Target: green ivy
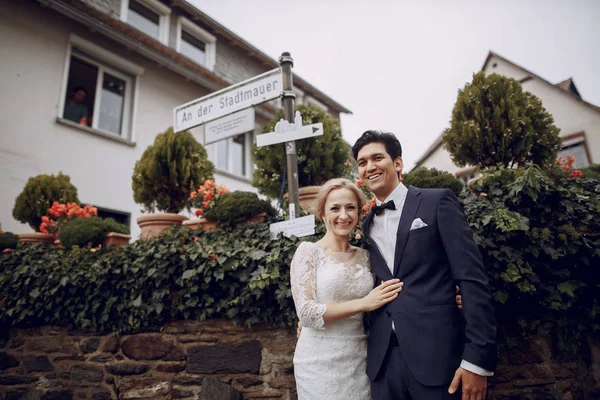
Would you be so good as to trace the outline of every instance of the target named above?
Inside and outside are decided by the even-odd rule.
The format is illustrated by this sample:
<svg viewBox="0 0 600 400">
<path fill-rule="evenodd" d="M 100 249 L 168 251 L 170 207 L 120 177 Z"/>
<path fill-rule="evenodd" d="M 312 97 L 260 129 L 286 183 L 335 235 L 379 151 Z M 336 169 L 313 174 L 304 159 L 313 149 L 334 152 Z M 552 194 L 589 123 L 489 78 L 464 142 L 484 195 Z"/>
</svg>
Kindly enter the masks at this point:
<svg viewBox="0 0 600 400">
<path fill-rule="evenodd" d="M 91 250 L 84 248 L 69 251 L 51 246 L 35 245 L 23 246 L 13 253 L 0 256 L 0 324 L 11 326 L 36 326 L 42 324 L 51 324 L 97 330 L 130 332 L 158 328 L 169 320 L 225 318 L 251 325 L 260 322 L 275 326 L 290 326 L 295 324 L 295 312 L 289 285 L 289 266 L 299 239 L 280 236 L 271 241 L 268 223 L 246 224 L 238 229 L 218 229 L 209 232 L 195 231 L 185 228 L 176 228 L 157 238 L 144 242 L 139 241 L 112 252 Z M 314 240 L 316 236 L 302 239 Z"/>
<path fill-rule="evenodd" d="M 600 330 L 600 275 L 598 271 L 600 264 L 600 181 L 586 178 L 570 178 L 569 173 L 556 168 L 545 171 L 536 166 L 517 169 L 491 168 L 474 185 L 475 191 L 465 190 L 462 197 L 466 215 L 482 254 L 496 303 L 496 315 L 500 326 L 530 334 L 540 328 L 558 327 L 561 334 L 576 338 L 583 332 Z"/>
</svg>

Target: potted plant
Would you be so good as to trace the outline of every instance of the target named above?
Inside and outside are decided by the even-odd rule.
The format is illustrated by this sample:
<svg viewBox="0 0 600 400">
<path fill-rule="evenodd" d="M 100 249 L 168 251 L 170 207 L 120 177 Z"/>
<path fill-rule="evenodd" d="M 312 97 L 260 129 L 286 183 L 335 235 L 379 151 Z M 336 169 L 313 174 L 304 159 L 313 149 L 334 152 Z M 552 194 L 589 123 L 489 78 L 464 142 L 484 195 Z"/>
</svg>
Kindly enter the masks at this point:
<svg viewBox="0 0 600 400">
<path fill-rule="evenodd" d="M 106 219 L 102 219 L 96 216 L 88 218 L 77 218 L 64 225 L 59 232 L 60 243 L 67 249 L 73 248 L 71 246 L 88 247 L 86 246 L 96 247 L 100 246 L 109 247 L 113 245 L 117 246 L 127 244 L 129 240 L 128 229 L 125 225 L 119 224 L 111 218 Z M 107 239 L 113 238 L 126 238 L 126 240 L 119 241 L 109 240 Z M 116 235 L 109 236 L 111 233 Z"/>
<path fill-rule="evenodd" d="M 79 203 L 76 187 L 70 181 L 70 177 L 59 172 L 59 175 L 40 175 L 29 178 L 22 191 L 16 199 L 12 213 L 14 218 L 18 221 L 29 224 L 36 232 L 32 233 L 19 234 L 20 242 L 25 243 L 34 243 L 39 242 L 48 244 L 52 244 L 55 239 L 52 235 L 40 232 L 40 227 L 42 223 L 42 217 L 47 215 L 49 209 L 54 202 L 66 203 L 71 202 Z"/>
<path fill-rule="evenodd" d="M 235 191 L 224 194 L 222 198 L 216 206 L 206 211 L 204 215 L 207 220 L 214 220 L 219 223 L 232 224 L 238 224 L 246 222 L 263 222 L 268 217 L 273 217 L 275 214 L 275 210 L 272 206 L 269 201 L 263 200 L 258 197 L 256 193 L 244 191 Z"/>
<path fill-rule="evenodd" d="M 90 205 L 82 207 L 73 202 L 64 204 L 55 201 L 52 206 L 48 210 L 48 215 L 42 217 L 42 222 L 40 225 L 40 232 L 52 236 L 56 245 L 61 247 L 61 243 L 58 237 L 62 228 L 71 221 L 77 219 L 87 219 L 93 216 L 97 216 L 97 209 Z"/>
<path fill-rule="evenodd" d="M 117 222 L 111 218 L 105 218 L 103 222 L 106 234 L 102 243 L 103 247 L 108 247 L 112 246 L 119 247 L 129 244 L 130 238 L 130 231 L 128 226 Z"/>
<path fill-rule="evenodd" d="M 222 185 L 216 185 L 213 179 L 206 179 L 203 184 L 199 186 L 197 190 L 191 191 L 189 200 L 192 206 L 196 207 L 194 214 L 199 219 L 193 219 L 185 221 L 183 224 L 188 227 L 195 230 L 202 228 L 202 230 L 210 230 L 215 228 L 217 221 L 213 219 L 206 218 L 205 215 L 208 211 L 215 207 L 225 194 L 229 192 L 228 188 Z"/>
<path fill-rule="evenodd" d="M 297 141 L 299 194 L 301 207 L 307 209 L 312 203 L 318 191 L 318 186 L 335 177 L 349 177 L 351 172 L 351 148 L 342 138 L 339 120 L 335 118 L 320 108 L 315 106 L 297 105 L 296 110 L 302 114 L 303 125 L 307 125 L 322 122 L 324 131 L 323 135 Z M 283 183 L 287 192 L 287 179 L 282 175 L 286 165 L 285 143 L 259 148 L 253 147 L 253 159 L 256 166 L 253 178 L 253 185 L 263 194 L 271 198 L 279 199 Z M 263 127 L 265 133 L 274 131 L 275 125 L 283 116 L 283 111 L 279 110 L 271 121 Z"/>
<path fill-rule="evenodd" d="M 166 131 L 156 136 L 154 143 L 145 150 L 140 160 L 136 162 L 132 179 L 132 185 L 135 202 L 141 204 L 146 212 L 151 213 L 138 218 L 137 222 L 141 229 L 141 240 L 160 235 L 164 229 L 175 224 L 180 225 L 187 217 L 177 214 L 182 210 L 190 208 L 190 194 L 196 186 L 208 179 L 213 179 L 214 165 L 209 161 L 204 147 L 187 131 L 175 134 L 171 127 Z M 157 210 L 164 214 L 152 214 Z"/>
</svg>

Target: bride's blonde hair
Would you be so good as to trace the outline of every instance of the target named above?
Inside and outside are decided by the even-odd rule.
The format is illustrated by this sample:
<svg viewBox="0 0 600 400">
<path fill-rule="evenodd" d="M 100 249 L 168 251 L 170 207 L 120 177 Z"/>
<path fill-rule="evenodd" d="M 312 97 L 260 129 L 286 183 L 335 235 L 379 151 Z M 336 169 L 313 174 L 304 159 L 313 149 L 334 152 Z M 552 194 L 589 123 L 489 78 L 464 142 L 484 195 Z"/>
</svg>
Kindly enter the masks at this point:
<svg viewBox="0 0 600 400">
<path fill-rule="evenodd" d="M 358 187 L 358 186 L 349 180 L 344 178 L 335 178 L 329 180 L 321 187 L 313 204 L 312 210 L 315 216 L 322 219 L 325 213 L 325 204 L 330 193 L 335 190 L 342 189 L 349 189 L 356 197 L 359 214 L 367 200 L 366 196 Z"/>
</svg>

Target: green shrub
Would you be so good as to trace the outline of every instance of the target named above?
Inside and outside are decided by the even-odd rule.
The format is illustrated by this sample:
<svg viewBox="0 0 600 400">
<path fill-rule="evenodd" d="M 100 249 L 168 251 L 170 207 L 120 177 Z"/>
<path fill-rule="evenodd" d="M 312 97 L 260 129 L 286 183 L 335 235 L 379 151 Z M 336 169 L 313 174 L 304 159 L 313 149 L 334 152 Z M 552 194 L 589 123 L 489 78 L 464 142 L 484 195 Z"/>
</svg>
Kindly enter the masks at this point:
<svg viewBox="0 0 600 400">
<path fill-rule="evenodd" d="M 215 220 L 221 222 L 232 222 L 251 217 L 263 212 L 270 216 L 275 216 L 275 210 L 268 201 L 260 199 L 255 192 L 235 191 L 224 194 L 215 207 L 208 210 L 203 216 L 209 220 Z"/>
<path fill-rule="evenodd" d="M 323 123 L 324 135 L 301 140 L 296 142 L 298 159 L 298 179 L 300 187 L 321 185 L 331 178 L 340 177 L 350 177 L 351 167 L 345 165 L 345 162 L 353 159 L 349 145 L 343 140 L 339 121 L 319 107 L 313 106 L 297 105 L 296 110 L 301 112 L 304 125 Z M 282 176 L 286 163 L 285 143 L 253 149 L 253 159 L 256 166 L 253 178 L 253 185 L 263 194 L 271 198 L 279 199 L 281 188 Z M 279 110 L 274 117 L 263 129 L 264 133 L 273 132 L 276 124 L 283 116 L 283 111 Z M 285 179 L 284 191 L 287 191 L 287 179 Z"/>
<path fill-rule="evenodd" d="M 474 191 L 468 190 L 463 191 L 465 213 L 481 251 L 494 295 L 496 314 L 500 326 L 509 329 L 523 329 L 527 334 L 539 328 L 557 328 L 561 335 L 571 334 L 574 338 L 583 333 L 600 330 L 600 304 L 598 298 L 600 291 L 600 275 L 597 270 L 600 265 L 600 182 L 596 180 L 570 177 L 571 172 L 555 167 L 544 171 L 535 165 L 523 169 L 494 168 L 487 171 L 474 185 Z"/>
<path fill-rule="evenodd" d="M 0 326 L 26 326 L 57 325 L 104 331 L 134 332 L 158 328 L 170 320 L 203 320 L 211 318 L 225 318 L 249 325 L 263 323 L 273 326 L 295 326 L 297 321 L 289 283 L 289 265 L 300 239 L 281 236 L 271 241 L 268 223 L 244 225 L 241 229 L 217 229 L 208 233 L 178 227 L 145 242 L 137 241 L 112 252 L 81 248 L 68 251 L 51 246 L 26 246 L 9 255 L 0 258 Z M 302 239 L 316 240 L 316 236 Z"/>
<path fill-rule="evenodd" d="M 163 212 L 178 213 L 184 209 L 189 209 L 189 196 L 192 190 L 200 185 L 207 179 L 213 179 L 214 169 L 213 163 L 208 160 L 205 148 L 194 138 L 192 134 L 186 131 L 175 134 L 171 127 L 163 133 L 157 135 L 153 144 L 146 149 L 140 160 L 136 162 L 132 179 L 132 185 L 135 203 L 142 204 L 146 212 L 153 212 L 157 210 Z"/>
<path fill-rule="evenodd" d="M 103 222 L 104 228 L 107 233 L 110 232 L 115 232 L 117 233 L 129 235 L 130 231 L 129 226 L 117 222 L 112 218 L 107 218 L 102 220 L 104 221 Z"/>
<path fill-rule="evenodd" d="M 521 166 L 532 163 L 543 166 L 549 165 L 553 162 L 560 147 L 559 129 L 554 125 L 553 117 L 544 108 L 539 98 L 529 92 L 525 92 L 518 80 L 496 74 L 486 75 L 483 71 L 473 75 L 473 81 L 460 90 L 452 113 L 451 126 L 442 134 L 443 146 L 450 154 L 453 162 L 459 166 L 472 165 L 483 169 L 498 165 L 506 167 Z"/>
<path fill-rule="evenodd" d="M 42 216 L 48 215 L 48 210 L 55 201 L 61 203 L 67 203 L 74 202 L 79 204 L 76 187 L 70 182 L 70 176 L 60 173 L 57 175 L 40 175 L 29 178 L 23 190 L 16 199 L 12 214 L 15 219 L 23 223 L 29 224 L 35 231 L 39 231 Z"/>
<path fill-rule="evenodd" d="M 438 170 L 434 168 L 430 169 L 425 167 L 420 167 L 409 172 L 403 176 L 403 183 L 407 186 L 411 185 L 420 188 L 447 188 L 453 190 L 458 196 L 463 189 L 464 186 L 460 180 L 453 174 L 448 172 Z"/>
<path fill-rule="evenodd" d="M 19 242 L 19 240 L 18 236 L 10 232 L 2 232 L 4 233 L 0 233 L 0 252 L 4 250 L 5 249 L 16 249 Z"/>
<path fill-rule="evenodd" d="M 62 245 L 65 249 L 70 249 L 75 245 L 81 247 L 85 247 L 89 246 L 96 247 L 102 243 L 107 232 L 106 226 L 101 218 L 97 217 L 92 217 L 90 218 L 75 218 L 70 221 L 61 228 L 58 234 L 58 236 Z"/>
<path fill-rule="evenodd" d="M 600 164 L 592 164 L 585 168 L 582 168 L 582 173 L 584 178 L 590 178 L 600 180 Z"/>
</svg>

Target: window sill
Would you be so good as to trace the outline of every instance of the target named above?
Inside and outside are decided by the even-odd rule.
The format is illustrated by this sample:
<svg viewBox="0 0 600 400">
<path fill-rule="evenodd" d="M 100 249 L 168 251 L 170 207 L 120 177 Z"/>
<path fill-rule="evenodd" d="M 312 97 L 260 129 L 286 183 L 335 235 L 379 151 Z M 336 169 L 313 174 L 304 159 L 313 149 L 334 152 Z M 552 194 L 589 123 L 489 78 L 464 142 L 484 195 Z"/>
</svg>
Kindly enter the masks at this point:
<svg viewBox="0 0 600 400">
<path fill-rule="evenodd" d="M 252 185 L 252 180 L 244 176 L 242 176 L 226 171 L 216 168 L 215 169 L 215 173 L 234 179 L 238 181 Z"/>
<path fill-rule="evenodd" d="M 102 131 L 85 126 L 79 124 L 56 116 L 56 122 L 60 124 L 64 125 L 83 131 L 87 133 L 117 142 L 123 144 L 127 145 L 131 147 L 135 147 L 136 143 L 120 137 L 106 133 Z"/>
</svg>

